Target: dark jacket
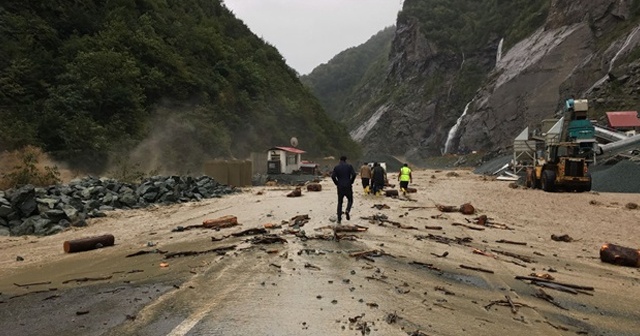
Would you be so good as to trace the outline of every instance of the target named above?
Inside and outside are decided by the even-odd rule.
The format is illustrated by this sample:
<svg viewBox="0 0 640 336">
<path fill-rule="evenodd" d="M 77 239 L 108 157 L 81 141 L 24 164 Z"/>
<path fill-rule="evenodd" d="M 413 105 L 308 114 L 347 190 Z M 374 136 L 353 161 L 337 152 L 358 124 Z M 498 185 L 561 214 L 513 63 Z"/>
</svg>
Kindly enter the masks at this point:
<svg viewBox="0 0 640 336">
<path fill-rule="evenodd" d="M 335 185 L 339 187 L 350 187 L 354 182 L 356 177 L 356 173 L 352 165 L 342 161 L 334 167 L 332 174 L 332 179 Z"/>
<path fill-rule="evenodd" d="M 372 182 L 375 184 L 380 185 L 384 185 L 385 183 L 386 177 L 386 173 L 383 167 L 379 166 L 375 166 L 372 170 Z"/>
</svg>

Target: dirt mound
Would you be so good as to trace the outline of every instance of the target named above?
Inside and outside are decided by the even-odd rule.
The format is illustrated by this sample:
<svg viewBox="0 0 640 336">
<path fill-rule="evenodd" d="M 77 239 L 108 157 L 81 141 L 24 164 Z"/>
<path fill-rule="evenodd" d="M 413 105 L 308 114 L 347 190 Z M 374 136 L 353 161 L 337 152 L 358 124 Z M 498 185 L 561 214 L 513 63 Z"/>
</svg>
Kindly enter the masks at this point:
<svg viewBox="0 0 640 336">
<path fill-rule="evenodd" d="M 596 170 L 594 173 L 592 170 L 592 190 L 603 192 L 639 193 L 640 193 L 640 164 L 629 161 L 622 161 L 606 169 Z"/>
</svg>

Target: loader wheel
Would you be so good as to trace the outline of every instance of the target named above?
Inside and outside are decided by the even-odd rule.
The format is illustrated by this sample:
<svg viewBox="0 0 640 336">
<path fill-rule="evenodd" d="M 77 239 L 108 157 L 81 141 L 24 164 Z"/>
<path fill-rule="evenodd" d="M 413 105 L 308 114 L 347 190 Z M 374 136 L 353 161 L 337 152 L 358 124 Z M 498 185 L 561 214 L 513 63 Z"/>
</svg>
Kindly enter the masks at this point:
<svg viewBox="0 0 640 336">
<path fill-rule="evenodd" d="M 578 190 L 580 192 L 587 192 L 591 191 L 592 185 L 592 183 L 591 174 L 586 175 L 589 177 L 589 182 Z"/>
<path fill-rule="evenodd" d="M 542 188 L 544 191 L 551 192 L 555 191 L 555 172 L 550 170 L 546 170 L 542 172 L 541 180 Z"/>
</svg>

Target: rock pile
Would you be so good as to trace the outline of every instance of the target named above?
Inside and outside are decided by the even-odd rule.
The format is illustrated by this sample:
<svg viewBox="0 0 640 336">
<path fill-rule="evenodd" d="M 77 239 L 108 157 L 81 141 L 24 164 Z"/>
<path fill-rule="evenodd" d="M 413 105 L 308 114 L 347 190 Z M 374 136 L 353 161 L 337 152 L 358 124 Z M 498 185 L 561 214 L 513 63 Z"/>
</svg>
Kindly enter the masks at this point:
<svg viewBox="0 0 640 336">
<path fill-rule="evenodd" d="M 15 236 L 32 234 L 39 235 L 49 235 L 57 233 L 70 226 L 80 227 L 85 226 L 87 218 L 106 216 L 105 210 L 142 208 L 152 204 L 168 204 L 182 202 L 197 201 L 207 198 L 221 197 L 227 194 L 238 192 L 235 188 L 220 184 L 208 176 L 195 177 L 185 176 L 156 176 L 146 179 L 138 185 L 118 181 L 113 179 L 89 177 L 79 180 L 75 180 L 66 185 L 57 185 L 44 188 L 39 188 L 29 185 L 0 192 L 0 236 L 11 235 Z"/>
<path fill-rule="evenodd" d="M 592 170 L 592 190 L 602 192 L 638 193 L 640 193 L 640 164 L 625 160 L 605 169 L 601 168 Z"/>
</svg>

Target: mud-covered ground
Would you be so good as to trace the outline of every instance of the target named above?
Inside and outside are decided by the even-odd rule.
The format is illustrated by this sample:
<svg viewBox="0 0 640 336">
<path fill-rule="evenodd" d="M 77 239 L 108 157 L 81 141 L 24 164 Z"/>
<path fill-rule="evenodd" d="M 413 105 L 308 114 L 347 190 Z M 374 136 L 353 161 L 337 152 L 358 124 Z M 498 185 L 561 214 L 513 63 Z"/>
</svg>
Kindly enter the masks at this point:
<svg viewBox="0 0 640 336">
<path fill-rule="evenodd" d="M 332 240 L 331 219 L 335 215 L 336 191 L 329 180 L 323 181 L 322 192 L 304 192 L 300 198 L 287 198 L 287 187 L 255 187 L 227 198 L 141 210 L 111 212 L 107 218 L 95 219 L 86 227 L 47 237 L 0 237 L 0 323 L 2 334 L 13 335 L 369 335 L 489 335 L 498 333 L 536 335 L 637 335 L 640 306 L 638 269 L 601 263 L 597 254 L 601 245 L 609 242 L 632 247 L 640 246 L 640 210 L 627 209 L 626 203 L 640 203 L 637 194 L 558 193 L 508 188 L 508 182 L 495 181 L 460 169 L 455 177 L 448 171 L 416 171 L 414 185 L 419 191 L 408 199 L 363 196 L 357 183 L 352 219 L 343 223 L 368 227 L 366 232 L 347 233 L 338 241 Z M 255 236 L 232 237 L 232 233 L 279 223 L 305 213 L 311 218 L 295 235 L 288 224 L 268 231 L 285 239 L 287 243 L 255 244 L 248 241 Z M 116 237 L 116 246 L 81 253 L 65 254 L 61 246 L 65 240 L 110 233 Z M 218 231 L 202 229 L 172 232 L 175 227 L 201 224 L 203 219 L 235 214 L 243 225 Z M 534 285 L 514 277 L 533 274 L 554 276 L 556 282 L 594 288 L 571 293 Z M 434 204 L 459 205 L 468 202 L 475 206 L 477 214 L 441 213 Z M 165 259 L 166 252 L 204 251 L 224 247 L 229 250 Z M 480 215 L 486 215 L 494 225 L 480 227 L 472 222 Z M 572 236 L 572 242 L 552 241 L 551 234 Z M 386 214 L 388 221 L 371 221 L 362 217 Z M 152 253 L 126 258 L 130 253 L 160 250 Z M 372 208 L 377 204 L 388 204 L 389 210 Z M 367 251 L 361 259 L 354 255 Z"/>
</svg>

